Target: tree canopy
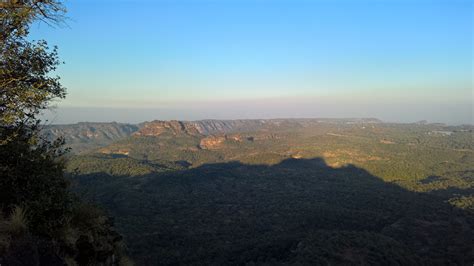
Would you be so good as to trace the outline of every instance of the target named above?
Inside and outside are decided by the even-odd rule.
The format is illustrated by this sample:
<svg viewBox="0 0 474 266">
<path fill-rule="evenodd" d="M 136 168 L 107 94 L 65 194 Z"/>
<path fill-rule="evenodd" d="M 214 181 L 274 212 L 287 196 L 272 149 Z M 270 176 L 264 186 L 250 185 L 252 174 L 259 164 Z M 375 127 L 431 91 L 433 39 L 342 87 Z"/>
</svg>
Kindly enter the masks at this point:
<svg viewBox="0 0 474 266">
<path fill-rule="evenodd" d="M 69 183 L 64 174 L 63 139 L 48 141 L 40 133 L 42 123 L 39 114 L 50 106 L 54 99 L 63 99 L 67 93 L 58 76 L 52 75 L 60 63 L 56 47 L 50 48 L 45 40 L 33 41 L 28 39 L 29 29 L 32 23 L 40 21 L 50 24 L 60 24 L 66 11 L 61 1 L 49 0 L 12 0 L 0 2 L 0 157 L 0 238 L 0 264 L 13 265 L 57 265 L 118 264 L 122 259 L 120 236 L 113 229 L 113 222 L 100 211 L 78 200 L 69 190 Z"/>
</svg>

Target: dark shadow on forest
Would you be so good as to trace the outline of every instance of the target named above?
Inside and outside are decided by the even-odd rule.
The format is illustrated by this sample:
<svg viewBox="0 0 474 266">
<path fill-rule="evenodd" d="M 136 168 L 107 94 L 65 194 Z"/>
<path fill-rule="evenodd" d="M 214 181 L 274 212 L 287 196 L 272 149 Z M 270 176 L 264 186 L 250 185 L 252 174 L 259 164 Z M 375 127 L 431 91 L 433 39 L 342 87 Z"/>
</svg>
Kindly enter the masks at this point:
<svg viewBox="0 0 474 266">
<path fill-rule="evenodd" d="M 184 170 L 131 177 L 127 176 L 109 176 L 105 172 L 74 177 L 79 185 L 79 190 L 86 191 L 89 198 L 101 204 L 115 218 L 118 229 L 123 233 L 134 258 L 141 265 L 197 264 L 212 265 L 237 264 L 263 264 L 274 265 L 282 264 L 325 265 L 376 264 L 380 265 L 449 264 L 467 265 L 473 263 L 473 217 L 471 213 L 453 207 L 441 198 L 431 194 L 411 192 L 395 184 L 387 183 L 363 169 L 350 165 L 339 168 L 329 167 L 322 158 L 307 159 L 288 159 L 274 165 L 249 165 L 238 162 L 214 163 Z"/>
</svg>

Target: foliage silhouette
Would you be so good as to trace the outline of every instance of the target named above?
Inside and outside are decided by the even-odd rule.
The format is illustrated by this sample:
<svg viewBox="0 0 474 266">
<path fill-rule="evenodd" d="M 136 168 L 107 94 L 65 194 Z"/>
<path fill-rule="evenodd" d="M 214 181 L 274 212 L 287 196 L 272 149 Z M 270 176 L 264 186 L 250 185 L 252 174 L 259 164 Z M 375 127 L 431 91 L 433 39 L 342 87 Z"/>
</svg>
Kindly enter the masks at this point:
<svg viewBox="0 0 474 266">
<path fill-rule="evenodd" d="M 416 264 L 470 264 L 473 260 L 473 216 L 471 212 L 455 208 L 435 194 L 412 192 L 392 183 L 387 183 L 363 169 L 350 165 L 339 168 L 329 167 L 322 158 L 307 159 L 288 159 L 274 165 L 249 165 L 238 162 L 216 163 L 182 170 L 157 172 L 143 175 L 112 175 L 101 172 L 78 175 L 74 177 L 78 189 L 91 199 L 100 203 L 115 216 L 117 226 L 123 234 L 137 262 L 146 265 L 194 264 L 336 264 L 340 265 L 359 264 L 405 265 Z"/>
<path fill-rule="evenodd" d="M 114 231 L 112 222 L 93 206 L 85 205 L 70 192 L 64 173 L 65 166 L 64 162 L 66 150 L 63 146 L 63 138 L 47 139 L 41 132 L 41 113 L 50 107 L 54 100 L 65 98 L 66 92 L 58 76 L 54 76 L 54 72 L 61 63 L 56 47 L 50 48 L 45 40 L 32 41 L 29 35 L 29 29 L 34 22 L 61 23 L 66 10 L 61 0 L 17 0 L 13 1 L 0 1 L 0 169 L 0 265 L 115 265 L 122 261 L 123 256 L 120 236 Z"/>
</svg>

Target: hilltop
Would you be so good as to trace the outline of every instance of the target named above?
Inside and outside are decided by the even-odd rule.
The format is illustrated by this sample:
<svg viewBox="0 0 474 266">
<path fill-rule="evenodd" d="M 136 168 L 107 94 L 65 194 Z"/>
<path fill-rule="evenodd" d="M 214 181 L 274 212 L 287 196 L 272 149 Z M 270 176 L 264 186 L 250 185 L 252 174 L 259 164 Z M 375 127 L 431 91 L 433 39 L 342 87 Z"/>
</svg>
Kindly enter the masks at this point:
<svg viewBox="0 0 474 266">
<path fill-rule="evenodd" d="M 117 140 L 123 139 L 132 136 L 156 136 L 162 134 L 183 135 L 202 135 L 223 134 L 237 132 L 251 132 L 261 130 L 271 131 L 279 128 L 304 127 L 320 123 L 337 124 L 366 123 L 381 123 L 381 121 L 373 118 L 365 119 L 266 119 L 244 120 L 211 120 L 189 121 L 167 121 L 157 120 L 135 124 L 131 124 L 111 122 L 98 123 L 96 122 L 81 122 L 76 124 L 56 125 L 48 125 L 43 127 L 43 134 L 52 139 L 60 137 L 64 137 L 69 147 L 73 148 L 73 153 L 80 153 L 98 147 L 105 146 Z"/>
</svg>

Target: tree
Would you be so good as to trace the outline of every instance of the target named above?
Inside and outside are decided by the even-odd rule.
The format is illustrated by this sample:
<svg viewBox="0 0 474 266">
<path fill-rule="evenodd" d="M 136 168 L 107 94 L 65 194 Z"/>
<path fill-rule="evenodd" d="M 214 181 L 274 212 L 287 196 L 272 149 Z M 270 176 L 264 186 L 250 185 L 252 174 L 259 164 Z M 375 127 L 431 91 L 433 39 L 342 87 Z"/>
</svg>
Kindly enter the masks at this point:
<svg viewBox="0 0 474 266">
<path fill-rule="evenodd" d="M 41 40 L 34 42 L 27 39 L 30 25 L 37 20 L 50 24 L 57 24 L 61 22 L 66 10 L 59 0 L 8 0 L 0 2 L 0 171 L 0 263 L 11 264 L 63 264 L 70 260 L 80 264 L 96 264 L 96 262 L 114 264 L 120 256 L 120 238 L 113 230 L 110 220 L 94 208 L 83 204 L 69 191 L 68 180 L 64 177 L 63 140 L 59 139 L 51 142 L 40 135 L 41 120 L 38 116 L 43 110 L 47 109 L 53 100 L 65 98 L 65 88 L 61 85 L 59 77 L 51 75 L 60 63 L 56 47 L 50 49 L 46 41 Z M 24 224 L 27 230 L 16 230 L 19 224 Z M 37 250 L 25 255 L 24 249 Z"/>
<path fill-rule="evenodd" d="M 6 143 L 24 135 L 25 131 L 30 132 L 36 132 L 39 121 L 37 117 L 40 111 L 46 109 L 53 98 L 65 98 L 65 89 L 59 81 L 59 77 L 51 77 L 50 73 L 55 70 L 59 63 L 56 46 L 51 51 L 45 41 L 31 42 L 26 39 L 29 32 L 29 27 L 31 23 L 37 20 L 49 21 L 57 24 L 65 11 L 61 3 L 54 0 L 30 0 L 26 1 L 12 0 L 0 3 L 0 91 L 1 95 L 0 104 L 0 143 Z M 37 136 L 30 134 L 32 138 Z"/>
<path fill-rule="evenodd" d="M 47 215 L 54 211 L 62 212 L 65 206 L 57 207 L 66 203 L 67 183 L 62 174 L 63 164 L 56 159 L 62 154 L 61 139 L 52 143 L 40 138 L 39 131 L 40 120 L 37 115 L 43 110 L 47 108 L 52 99 L 65 97 L 65 88 L 59 83 L 59 77 L 51 77 L 50 73 L 55 70 L 60 62 L 55 48 L 50 50 L 45 41 L 31 42 L 26 39 L 30 24 L 36 20 L 56 22 L 65 11 L 60 2 L 48 0 L 36 0 L 24 1 L 14 0 L 2 2 L 0 11 L 1 27 L 0 41 L 0 146 L 0 155 L 3 159 L 0 165 L 0 172 L 2 176 L 0 183 L 0 202 L 4 211 L 8 212 L 14 205 L 27 205 L 31 207 L 33 220 L 37 219 L 38 213 L 43 209 L 49 209 Z"/>
</svg>

